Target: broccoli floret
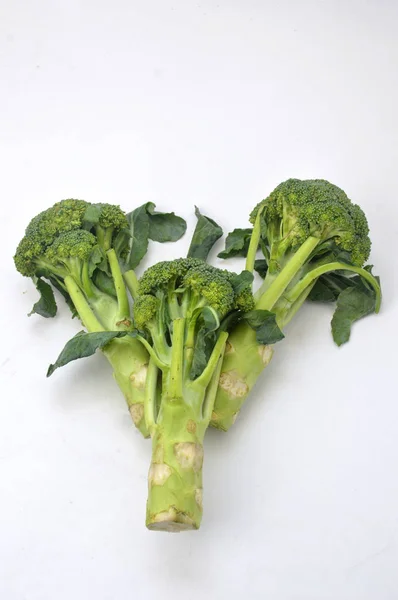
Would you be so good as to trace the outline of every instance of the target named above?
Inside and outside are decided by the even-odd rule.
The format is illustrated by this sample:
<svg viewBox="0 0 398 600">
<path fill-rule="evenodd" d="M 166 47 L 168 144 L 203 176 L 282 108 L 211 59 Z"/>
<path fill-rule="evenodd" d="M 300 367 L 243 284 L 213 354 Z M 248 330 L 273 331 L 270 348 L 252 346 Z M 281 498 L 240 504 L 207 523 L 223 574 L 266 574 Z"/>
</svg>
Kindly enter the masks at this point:
<svg viewBox="0 0 398 600">
<path fill-rule="evenodd" d="M 337 316 L 332 319 L 332 332 L 337 345 L 347 340 L 352 322 L 370 312 L 379 310 L 381 295 L 379 283 L 368 268 L 361 268 L 369 256 L 371 244 L 366 216 L 358 205 L 352 203 L 343 190 L 325 180 L 307 180 L 289 179 L 281 184 L 264 200 L 257 205 L 249 217 L 253 227 L 247 253 L 246 270 L 253 272 L 258 247 L 264 252 L 265 276 L 263 284 L 255 294 L 255 315 L 268 315 L 272 312 L 280 329 L 284 328 L 309 296 L 319 280 L 326 276 L 340 274 L 338 280 L 326 279 L 321 289 L 327 291 L 327 299 L 338 299 L 340 291 L 350 288 L 351 292 L 340 301 Z M 255 333 L 248 323 L 236 325 L 228 340 L 230 350 L 225 357 L 215 404 L 213 425 L 225 430 L 232 425 L 244 401 L 260 374 L 271 358 L 272 352 L 266 342 L 259 343 Z M 235 230 L 235 237 L 245 230 Z M 265 326 L 261 333 L 269 331 Z"/>
<path fill-rule="evenodd" d="M 73 304 L 74 308 L 89 331 L 124 329 L 131 326 L 131 319 L 127 296 L 119 263 L 113 249 L 109 248 L 106 254 L 96 234 L 98 227 L 101 233 L 109 231 L 113 221 L 115 227 L 124 226 L 127 220 L 120 208 L 109 205 L 93 205 L 81 200 L 68 199 L 59 202 L 35 217 L 26 228 L 25 236 L 18 245 L 14 259 L 17 270 L 26 276 L 47 278 L 54 286 L 61 290 L 68 302 Z M 108 278 L 108 289 L 116 290 L 117 300 L 112 293 L 101 291 L 94 285 L 95 273 L 98 267 L 104 271 L 103 277 Z M 90 213 L 96 213 L 95 224 L 89 220 Z"/>
<path fill-rule="evenodd" d="M 114 237 L 121 229 L 128 229 L 129 225 L 127 217 L 120 207 L 116 205 L 106 204 L 96 204 L 98 205 L 93 205 L 97 211 L 95 222 L 95 231 L 98 242 L 101 247 L 105 252 L 111 248 Z"/>
<path fill-rule="evenodd" d="M 45 246 L 51 245 L 57 235 L 75 229 L 79 229 L 82 225 L 85 213 L 89 204 L 83 200 L 73 199 L 67 199 L 56 203 L 50 208 L 40 213 L 32 219 L 26 229 L 26 236 L 31 237 L 33 236 Z"/>
<path fill-rule="evenodd" d="M 207 306 L 215 310 L 220 319 L 224 318 L 230 311 L 244 307 L 252 307 L 254 302 L 250 287 L 237 295 L 231 282 L 235 274 L 228 271 L 216 268 L 199 259 L 186 258 L 172 261 L 164 261 L 156 264 L 148 269 L 140 279 L 138 291 L 140 296 L 152 295 L 166 302 L 168 314 L 173 318 L 187 318 L 194 314 L 196 309 Z M 141 323 L 145 323 L 146 318 L 140 315 L 140 304 L 135 305 L 135 320 L 139 319 Z M 146 308 L 146 303 L 142 305 Z"/>
<path fill-rule="evenodd" d="M 188 259 L 179 259 L 172 261 L 162 261 L 154 265 L 147 269 L 139 281 L 139 294 L 155 294 L 159 292 L 162 293 L 166 290 L 170 282 L 173 287 L 178 287 L 181 283 L 181 278 L 185 275 L 189 268 L 192 268 L 196 266 L 200 267 L 204 262 L 198 259 L 186 258 Z"/>
<path fill-rule="evenodd" d="M 120 207 L 109 204 L 91 204 L 83 200 L 69 199 L 58 202 L 32 219 L 25 231 L 25 235 L 18 245 L 14 258 L 16 268 L 23 275 L 39 281 L 38 290 L 50 289 L 44 278 L 64 296 L 74 315 L 78 316 L 89 333 L 94 334 L 105 332 L 128 334 L 133 329 L 131 312 L 126 285 L 136 280 L 133 271 L 122 273 L 122 254 L 127 255 L 131 250 L 127 216 Z M 141 342 L 128 335 L 122 338 L 113 339 L 103 350 L 113 367 L 115 377 L 129 405 L 134 422 L 143 434 L 147 436 L 148 432 L 143 414 L 144 385 L 149 357 Z M 53 301 L 52 310 L 45 313 L 54 315 L 56 311 L 54 297 L 50 290 L 45 301 Z M 125 234 L 114 247 L 115 236 L 122 230 L 126 230 Z M 151 296 L 151 302 L 157 301 Z"/>
<path fill-rule="evenodd" d="M 350 254 L 352 263 L 361 267 L 369 257 L 370 247 L 369 231 L 366 217 L 360 207 L 352 203 L 343 190 L 325 180 L 306 180 L 290 179 L 280 185 L 264 200 L 257 205 L 250 215 L 250 221 L 254 224 L 260 212 L 263 236 L 270 247 L 270 253 L 274 260 L 281 260 L 288 250 L 294 251 L 310 237 L 316 238 L 323 243 L 328 241 L 332 242 Z"/>
<path fill-rule="evenodd" d="M 152 321 L 156 315 L 160 303 L 159 299 L 154 296 L 147 294 L 136 297 L 137 298 L 134 305 L 134 321 L 137 328 L 141 330 L 145 329 Z"/>
<path fill-rule="evenodd" d="M 246 287 L 240 292 L 236 295 L 235 300 L 235 308 L 245 313 L 250 311 L 255 308 L 255 303 L 251 286 Z"/>
<path fill-rule="evenodd" d="M 377 281 L 367 272 L 360 269 L 369 256 L 370 248 L 369 230 L 366 216 L 358 205 L 352 203 L 342 189 L 324 180 L 307 180 L 289 179 L 277 187 L 266 200 L 262 201 L 254 210 L 250 216 L 255 228 L 260 231 L 261 244 L 268 264 L 268 271 L 263 285 L 256 294 L 257 308 L 273 310 L 278 315 L 279 323 L 284 326 L 297 310 L 299 297 L 304 301 L 319 276 L 337 269 L 350 269 L 361 274 L 374 287 L 379 297 L 379 287 Z M 249 254 L 254 255 L 256 248 L 249 248 Z"/>
<path fill-rule="evenodd" d="M 176 530 L 198 528 L 201 516 L 201 471 L 203 450 L 202 445 L 204 433 L 210 421 L 217 388 L 222 356 L 225 352 L 229 324 L 244 318 L 245 312 L 253 309 L 254 301 L 250 284 L 245 285 L 247 278 L 209 265 L 201 259 L 187 258 L 161 262 L 149 268 L 139 281 L 134 310 L 135 325 L 146 337 L 141 339 L 151 356 L 148 372 L 146 403 L 146 419 L 153 441 L 153 459 L 149 476 L 150 481 L 148 503 L 147 524 L 150 529 Z M 161 372 L 161 397 L 158 397 L 159 372 Z"/>
</svg>

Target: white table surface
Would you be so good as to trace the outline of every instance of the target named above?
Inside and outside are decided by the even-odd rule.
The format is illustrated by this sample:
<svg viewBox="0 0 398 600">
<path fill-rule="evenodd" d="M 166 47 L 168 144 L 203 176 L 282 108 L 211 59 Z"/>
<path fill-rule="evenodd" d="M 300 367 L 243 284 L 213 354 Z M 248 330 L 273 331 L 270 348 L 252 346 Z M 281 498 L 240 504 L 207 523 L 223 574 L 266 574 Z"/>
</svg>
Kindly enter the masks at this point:
<svg viewBox="0 0 398 600">
<path fill-rule="evenodd" d="M 0 137 L 2 250 L 1 254 L 0 437 L 0 596 L 1 600 L 254 599 L 285 600 L 396 600 L 398 596 L 398 517 L 397 270 L 398 76 L 397 3 L 392 0 L 258 1 L 13 0 L 0 6 Z M 204 516 L 201 531 L 176 535 L 148 532 L 144 526 L 147 472 L 151 447 L 134 429 L 107 364 L 101 355 L 70 365 L 46 380 L 45 369 L 79 327 L 63 305 L 54 321 L 26 315 L 37 296 L 32 284 L 15 272 L 11 257 L 30 217 L 65 196 L 119 203 L 127 210 L 149 200 L 185 216 L 192 227 L 194 203 L 223 225 L 225 230 L 246 226 L 249 209 L 286 177 L 327 178 L 343 188 L 368 214 L 373 243 L 371 260 L 383 282 L 384 300 L 382 312 L 355 325 L 350 343 L 338 350 L 330 338 L 330 307 L 309 305 L 298 314 L 233 430 L 224 435 L 213 431 L 206 437 Z M 177 245 L 153 246 L 148 260 L 183 255 L 188 245 L 188 236 Z"/>
</svg>

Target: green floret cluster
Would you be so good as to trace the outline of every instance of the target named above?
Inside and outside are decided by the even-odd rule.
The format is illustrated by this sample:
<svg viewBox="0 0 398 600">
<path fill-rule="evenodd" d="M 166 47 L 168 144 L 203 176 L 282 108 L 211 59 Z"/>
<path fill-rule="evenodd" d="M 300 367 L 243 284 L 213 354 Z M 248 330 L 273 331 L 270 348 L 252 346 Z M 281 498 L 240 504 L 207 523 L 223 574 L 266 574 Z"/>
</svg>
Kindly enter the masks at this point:
<svg viewBox="0 0 398 600">
<path fill-rule="evenodd" d="M 18 246 L 16 252 L 14 259 L 17 270 L 23 275 L 30 277 L 41 274 L 40 268 L 43 268 L 45 253 L 48 247 L 51 246 L 59 235 L 82 227 L 83 218 L 89 204 L 82 200 L 67 199 L 56 203 L 55 205 L 45 211 L 43 211 L 33 218 L 27 227 L 24 236 Z"/>
<path fill-rule="evenodd" d="M 263 233 L 269 244 L 278 243 L 284 254 L 287 249 L 295 250 L 310 237 L 314 237 L 324 242 L 333 243 L 341 249 L 349 253 L 352 263 L 359 266 L 363 265 L 369 257 L 370 249 L 369 229 L 366 217 L 361 208 L 351 202 L 343 190 L 325 180 L 307 180 L 289 179 L 281 184 L 264 200 L 257 205 L 250 215 L 250 220 L 253 225 L 260 214 Z"/>
<path fill-rule="evenodd" d="M 181 317 L 192 315 L 197 308 L 211 307 L 217 314 L 220 320 L 233 310 L 251 310 L 254 305 L 254 300 L 250 285 L 241 286 L 237 294 L 234 288 L 234 280 L 238 277 L 235 273 L 213 267 L 201 259 L 189 258 L 184 258 L 171 261 L 165 261 L 158 263 L 146 270 L 139 282 L 139 297 L 135 307 L 135 318 L 140 324 L 149 321 L 148 315 L 155 305 L 149 301 L 150 295 L 168 301 L 168 311 L 170 315 Z M 145 297 L 145 301 L 140 300 Z"/>
<path fill-rule="evenodd" d="M 34 237 L 39 241 L 46 246 L 51 244 L 57 235 L 75 229 L 80 228 L 86 211 L 89 204 L 83 200 L 73 199 L 67 199 L 56 203 L 50 208 L 42 212 L 31 220 L 25 232 L 28 237 Z"/>
<path fill-rule="evenodd" d="M 225 251 L 220 254 L 223 258 L 236 255 L 245 247 L 246 270 L 250 272 L 257 268 L 265 280 L 255 294 L 255 306 L 250 319 L 238 324 L 230 333 L 229 340 L 231 351 L 225 356 L 214 410 L 213 425 L 225 431 L 231 426 L 260 374 L 271 358 L 272 351 L 264 335 L 260 341 L 248 320 L 256 321 L 259 314 L 273 314 L 277 322 L 271 326 L 277 340 L 284 336 L 281 332 L 299 310 L 307 298 L 325 301 L 337 301 L 337 308 L 332 321 L 332 331 L 335 342 L 339 345 L 348 341 L 352 323 L 365 315 L 379 310 L 381 298 L 379 282 L 372 274 L 370 267 L 362 268 L 370 253 L 369 229 L 366 216 L 358 205 L 352 203 L 343 190 L 323 179 L 308 180 L 290 179 L 277 186 L 273 192 L 256 206 L 249 217 L 254 229 L 248 231 L 243 229 L 235 230 L 228 237 Z M 263 254 L 263 259 L 256 259 L 259 248 Z M 266 332 L 268 327 L 264 324 L 261 331 Z"/>
<path fill-rule="evenodd" d="M 46 260 L 56 263 L 57 261 L 62 262 L 71 258 L 77 258 L 83 261 L 87 260 L 97 242 L 95 236 L 86 230 L 77 229 L 63 233 L 57 237 L 53 243 L 48 247 L 45 253 Z"/>
<path fill-rule="evenodd" d="M 183 258 L 172 261 L 162 261 L 148 268 L 140 279 L 139 284 L 139 294 L 155 294 L 165 289 L 170 282 L 175 288 L 180 287 L 182 281 L 182 277 L 185 275 L 189 268 L 200 267 L 205 262 L 198 259 Z"/>
<path fill-rule="evenodd" d="M 145 329 L 147 323 L 151 322 L 155 316 L 158 310 L 160 302 L 159 299 L 152 295 L 148 294 L 144 294 L 136 298 L 134 306 L 134 320 L 136 327 L 140 330 Z"/>
</svg>

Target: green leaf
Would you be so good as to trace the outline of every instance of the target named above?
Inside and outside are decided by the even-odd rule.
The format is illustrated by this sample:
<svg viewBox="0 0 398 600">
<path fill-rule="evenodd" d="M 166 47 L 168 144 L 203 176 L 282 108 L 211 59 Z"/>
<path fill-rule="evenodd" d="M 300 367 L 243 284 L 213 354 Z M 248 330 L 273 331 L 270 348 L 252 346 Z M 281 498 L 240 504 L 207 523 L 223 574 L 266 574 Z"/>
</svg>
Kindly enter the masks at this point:
<svg viewBox="0 0 398 600">
<path fill-rule="evenodd" d="M 125 336 L 128 332 L 110 331 L 87 333 L 83 331 L 80 332 L 67 342 L 64 348 L 54 364 L 50 365 L 47 372 L 47 377 L 51 376 L 56 369 L 65 365 L 74 360 L 90 356 L 94 354 L 96 350 L 104 347 L 113 339 L 120 337 Z"/>
<path fill-rule="evenodd" d="M 90 279 L 97 268 L 101 270 L 110 275 L 109 265 L 105 254 L 103 250 L 101 249 L 99 245 L 95 245 L 93 249 L 90 256 L 88 264 L 88 272 Z"/>
<path fill-rule="evenodd" d="M 354 322 L 374 312 L 376 304 L 376 294 L 364 285 L 358 286 L 352 287 L 348 287 L 341 292 L 337 300 L 337 307 L 332 319 L 331 325 L 333 338 L 336 344 L 339 346 L 347 342 L 350 338 L 351 327 Z"/>
<path fill-rule="evenodd" d="M 234 257 L 246 257 L 250 243 L 251 235 L 253 230 L 251 227 L 246 229 L 236 229 L 229 233 L 226 239 L 225 245 L 225 249 L 217 255 L 219 256 L 217 257 L 226 259 Z"/>
<path fill-rule="evenodd" d="M 264 310 L 254 310 L 245 314 L 244 317 L 245 321 L 256 331 L 256 339 L 259 344 L 272 344 L 281 340 L 285 337 L 278 325 L 276 321 L 276 315 L 270 311 Z"/>
<path fill-rule="evenodd" d="M 261 237 L 259 246 L 263 254 L 268 265 L 270 261 L 270 257 L 269 250 L 267 246 L 267 243 L 265 239 L 262 238 Z"/>
<path fill-rule="evenodd" d="M 198 220 L 194 232 L 188 253 L 188 257 L 197 258 L 204 260 L 206 260 L 210 251 L 215 243 L 223 234 L 221 227 L 213 220 L 201 214 L 199 209 L 195 206 L 195 213 Z"/>
<path fill-rule="evenodd" d="M 116 291 L 113 278 L 102 270 L 97 269 L 93 276 L 93 281 L 95 286 L 102 292 L 107 294 L 112 297 L 117 297 Z"/>
<path fill-rule="evenodd" d="M 149 222 L 149 238 L 154 241 L 162 243 L 165 242 L 173 242 L 177 241 L 185 234 L 187 226 L 186 221 L 182 218 L 178 216 L 173 212 L 169 213 L 155 212 L 155 203 L 149 202 L 146 206 Z"/>
<path fill-rule="evenodd" d="M 202 326 L 198 331 L 196 336 L 193 356 L 190 374 L 190 379 L 194 380 L 201 374 L 207 365 L 216 340 L 216 333 L 207 331 L 205 326 Z"/>
<path fill-rule="evenodd" d="M 50 285 L 40 278 L 32 278 L 40 295 L 39 299 L 33 306 L 31 311 L 28 316 L 30 316 L 33 314 L 38 314 L 46 318 L 51 318 L 55 316 L 57 312 L 57 307 L 53 291 Z"/>
<path fill-rule="evenodd" d="M 343 290 L 349 287 L 358 287 L 362 288 L 366 285 L 363 279 L 359 276 L 352 276 L 352 272 L 346 275 L 342 272 L 333 272 L 321 276 L 316 283 L 309 294 L 308 299 L 312 301 L 325 302 L 335 302 Z M 370 271 L 368 268 L 366 270 Z"/>
<path fill-rule="evenodd" d="M 199 310 L 201 311 L 200 318 L 203 320 L 203 324 L 206 331 L 209 332 L 215 331 L 220 326 L 220 322 L 218 314 L 213 308 L 207 306 Z"/>
<path fill-rule="evenodd" d="M 231 280 L 231 284 L 233 288 L 236 295 L 238 295 L 246 289 L 251 287 L 254 278 L 252 272 L 244 270 L 239 274 L 234 276 Z"/>
<path fill-rule="evenodd" d="M 94 226 L 98 224 L 100 215 L 103 205 L 99 203 L 95 204 L 89 204 L 86 209 L 83 219 L 83 229 L 91 230 Z"/>
<path fill-rule="evenodd" d="M 155 204 L 151 202 L 147 202 L 136 209 L 127 215 L 130 227 L 128 231 L 119 232 L 116 237 L 114 242 L 115 250 L 119 257 L 123 260 L 126 270 L 133 269 L 137 267 L 147 252 L 149 239 L 162 243 L 165 242 L 173 242 L 179 240 L 184 234 L 186 230 L 186 221 L 173 213 L 163 213 L 155 211 Z"/>
<path fill-rule="evenodd" d="M 222 321 L 220 325 L 220 331 L 230 332 L 237 324 L 243 320 L 243 316 L 241 311 L 239 310 L 234 310 L 229 313 Z"/>
<path fill-rule="evenodd" d="M 268 270 L 268 264 L 266 260 L 264 259 L 256 259 L 254 263 L 254 270 L 264 279 L 266 275 Z"/>
<path fill-rule="evenodd" d="M 64 298 L 66 303 L 70 310 L 72 314 L 72 318 L 75 318 L 77 316 L 77 312 L 72 300 L 69 295 L 64 286 L 56 277 L 51 277 L 50 275 L 49 279 L 52 285 L 55 289 L 59 291 Z"/>
<path fill-rule="evenodd" d="M 149 235 L 149 220 L 147 210 L 147 202 L 127 215 L 130 226 L 130 239 L 128 243 L 128 248 L 127 255 L 125 260 L 127 269 L 135 269 L 147 252 Z"/>
</svg>

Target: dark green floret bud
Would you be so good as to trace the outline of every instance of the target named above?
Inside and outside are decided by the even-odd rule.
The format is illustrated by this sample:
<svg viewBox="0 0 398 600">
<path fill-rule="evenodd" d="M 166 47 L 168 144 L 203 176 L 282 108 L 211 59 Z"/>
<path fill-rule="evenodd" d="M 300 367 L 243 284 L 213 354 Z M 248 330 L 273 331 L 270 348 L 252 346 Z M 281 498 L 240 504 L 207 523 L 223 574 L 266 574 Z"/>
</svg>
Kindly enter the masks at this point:
<svg viewBox="0 0 398 600">
<path fill-rule="evenodd" d="M 87 261 L 96 243 L 96 237 L 86 230 L 73 230 L 59 235 L 51 246 L 46 251 L 45 256 L 48 261 L 56 263 L 58 261 L 71 258 L 77 258 L 83 261 Z"/>
<path fill-rule="evenodd" d="M 143 295 L 138 297 L 134 305 L 134 320 L 135 326 L 139 329 L 144 329 L 148 324 L 155 316 L 160 304 L 159 300 L 155 297 L 151 295 Z"/>
<path fill-rule="evenodd" d="M 323 242 L 330 240 L 343 250 L 350 253 L 352 263 L 361 267 L 368 258 L 370 250 L 369 232 L 366 217 L 360 207 L 352 203 L 343 190 L 325 180 L 307 180 L 289 179 L 281 184 L 264 200 L 257 205 L 250 215 L 250 221 L 254 223 L 259 212 L 262 212 L 263 233 L 269 244 L 277 241 L 283 245 L 284 252 L 288 247 L 295 251 L 309 237 L 319 238 Z M 276 236 L 281 237 L 276 241 Z"/>
<path fill-rule="evenodd" d="M 126 215 L 122 209 L 118 205 L 105 204 L 101 204 L 101 210 L 98 223 L 103 228 L 112 228 L 116 231 L 118 231 L 129 226 L 129 224 Z"/>
</svg>

